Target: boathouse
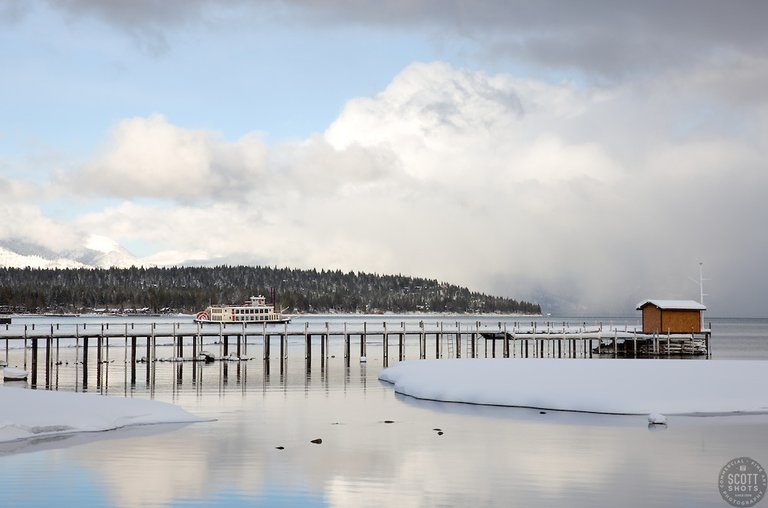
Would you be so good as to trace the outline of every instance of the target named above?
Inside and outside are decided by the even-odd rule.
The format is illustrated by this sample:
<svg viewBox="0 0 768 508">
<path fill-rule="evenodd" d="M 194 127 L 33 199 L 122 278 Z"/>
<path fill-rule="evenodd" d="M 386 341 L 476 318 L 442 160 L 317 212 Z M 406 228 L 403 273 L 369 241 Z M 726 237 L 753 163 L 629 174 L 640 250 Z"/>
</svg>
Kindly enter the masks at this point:
<svg viewBox="0 0 768 508">
<path fill-rule="evenodd" d="M 692 300 L 665 300 L 649 299 L 638 304 L 637 309 L 642 311 L 642 332 L 646 334 L 689 333 L 701 333 L 701 313 L 707 308 L 702 304 Z"/>
</svg>

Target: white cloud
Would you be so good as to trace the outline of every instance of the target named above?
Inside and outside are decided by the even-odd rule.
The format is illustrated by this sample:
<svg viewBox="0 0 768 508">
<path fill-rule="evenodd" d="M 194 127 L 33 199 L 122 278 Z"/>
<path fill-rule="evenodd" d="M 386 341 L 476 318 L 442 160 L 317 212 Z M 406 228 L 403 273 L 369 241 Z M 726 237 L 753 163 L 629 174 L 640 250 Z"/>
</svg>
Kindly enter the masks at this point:
<svg viewBox="0 0 768 508">
<path fill-rule="evenodd" d="M 263 178 L 266 148 L 258 134 L 249 134 L 234 142 L 227 142 L 215 133 L 181 128 L 170 123 L 162 115 L 154 114 L 147 118 L 133 118 L 121 121 L 111 132 L 110 141 L 102 155 L 87 164 L 73 176 L 60 176 L 77 186 L 99 192 L 105 192 L 122 197 L 140 197 L 175 198 L 181 200 L 200 198 L 225 193 L 236 197 L 252 185 L 264 185 L 270 181 Z"/>
<path fill-rule="evenodd" d="M 681 84 L 665 89 L 662 82 L 597 89 L 566 82 L 556 84 L 458 69 L 444 63 L 409 65 L 377 96 L 352 100 L 325 132 L 297 142 L 268 147 L 254 134 L 230 143 L 218 133 L 180 128 L 159 115 L 125 120 L 114 129 L 108 147 L 69 178 L 92 191 L 125 198 L 122 204 L 77 217 L 71 229 L 158 246 L 154 260 L 189 259 L 411 274 L 432 277 L 520 298 L 547 296 L 569 303 L 578 312 L 633 312 L 632 304 L 644 297 L 695 297 L 698 289 L 688 280 L 702 260 L 712 280 L 710 301 L 715 313 L 761 313 L 752 295 L 768 295 L 768 282 L 751 275 L 768 255 L 768 242 L 761 233 L 768 208 L 763 194 L 768 185 L 765 169 L 768 116 L 760 106 L 748 111 L 717 101 L 705 120 L 688 121 L 702 112 Z M 35 238 L 61 228 L 40 215 L 26 221 L 42 226 Z M 728 124 L 736 111 L 741 114 L 737 122 Z M 136 197 L 154 197 L 150 204 Z"/>
</svg>

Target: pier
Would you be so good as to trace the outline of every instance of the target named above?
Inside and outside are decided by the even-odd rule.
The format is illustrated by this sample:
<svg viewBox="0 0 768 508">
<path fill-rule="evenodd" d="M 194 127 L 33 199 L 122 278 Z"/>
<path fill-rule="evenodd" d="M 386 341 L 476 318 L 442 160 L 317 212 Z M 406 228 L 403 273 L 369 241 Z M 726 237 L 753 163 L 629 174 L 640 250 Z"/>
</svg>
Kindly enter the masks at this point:
<svg viewBox="0 0 768 508">
<path fill-rule="evenodd" d="M 12 352 L 18 365 L 30 370 L 30 385 L 38 387 L 38 370 L 44 375 L 45 386 L 49 387 L 53 373 L 62 362 L 62 348 L 75 352 L 74 361 L 83 366 L 83 388 L 87 387 L 89 362 L 96 362 L 97 385 L 102 378 L 101 367 L 117 361 L 124 363 L 132 384 L 136 382 L 137 372 L 144 363 L 148 382 L 150 375 L 149 365 L 159 362 L 236 362 L 248 360 L 261 360 L 266 373 L 275 359 L 282 374 L 290 355 L 294 362 L 302 355 L 308 373 L 315 362 L 323 370 L 329 359 L 339 357 L 348 368 L 352 362 L 367 362 L 375 356 L 385 368 L 392 361 L 433 358 L 659 358 L 689 356 L 710 358 L 710 329 L 690 334 L 643 335 L 635 327 L 580 323 L 495 322 L 421 321 L 329 322 L 273 325 L 236 323 L 200 325 L 187 322 L 155 323 L 6 324 L 0 326 L 0 344 L 4 343 L 6 364 L 11 365 Z M 19 356 L 19 349 L 23 349 L 23 362 Z"/>
</svg>

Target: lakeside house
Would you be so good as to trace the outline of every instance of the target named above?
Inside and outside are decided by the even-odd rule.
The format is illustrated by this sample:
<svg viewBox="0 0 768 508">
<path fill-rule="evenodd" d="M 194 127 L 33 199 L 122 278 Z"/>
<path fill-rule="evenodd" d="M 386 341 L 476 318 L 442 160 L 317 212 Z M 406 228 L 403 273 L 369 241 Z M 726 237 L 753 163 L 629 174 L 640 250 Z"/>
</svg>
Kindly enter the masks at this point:
<svg viewBox="0 0 768 508">
<path fill-rule="evenodd" d="M 702 312 L 707 308 L 702 304 L 692 300 L 670 300 L 648 299 L 638 304 L 637 309 L 642 311 L 642 333 L 647 334 L 680 333 L 702 333 L 701 319 Z"/>
</svg>

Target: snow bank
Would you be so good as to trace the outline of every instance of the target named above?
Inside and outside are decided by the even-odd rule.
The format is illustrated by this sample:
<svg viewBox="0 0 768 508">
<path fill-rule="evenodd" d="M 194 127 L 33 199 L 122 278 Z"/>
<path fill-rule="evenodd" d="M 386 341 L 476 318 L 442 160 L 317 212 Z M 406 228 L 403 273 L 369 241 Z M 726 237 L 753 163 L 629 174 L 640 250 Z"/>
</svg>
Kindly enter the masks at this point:
<svg viewBox="0 0 768 508">
<path fill-rule="evenodd" d="M 619 414 L 768 413 L 768 361 L 613 359 L 470 359 L 444 360 L 415 360 L 402 362 L 380 372 L 379 380 L 394 383 L 396 392 L 418 398 L 441 401 Z"/>
<path fill-rule="evenodd" d="M 44 391 L 18 388 L 0 387 L 0 442 L 36 437 L 83 432 L 91 432 L 117 429 L 123 426 L 163 423 L 183 423 L 203 421 L 204 420 L 174 405 L 158 401 L 103 396 L 94 394 Z"/>
</svg>

